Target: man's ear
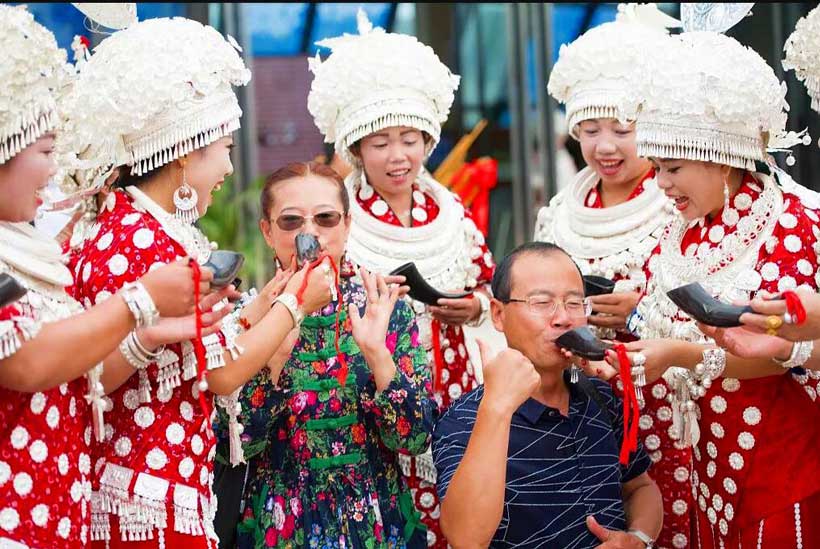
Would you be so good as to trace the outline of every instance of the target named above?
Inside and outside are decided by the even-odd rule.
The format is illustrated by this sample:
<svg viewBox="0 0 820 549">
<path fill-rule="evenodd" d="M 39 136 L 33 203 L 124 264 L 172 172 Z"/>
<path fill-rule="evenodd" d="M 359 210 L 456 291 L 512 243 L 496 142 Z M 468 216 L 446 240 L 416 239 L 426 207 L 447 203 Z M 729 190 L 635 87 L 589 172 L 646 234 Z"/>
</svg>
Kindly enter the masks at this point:
<svg viewBox="0 0 820 549">
<path fill-rule="evenodd" d="M 490 304 L 490 313 L 493 324 L 497 331 L 504 332 L 504 320 L 505 308 L 503 303 L 497 299 L 493 298 Z"/>
</svg>

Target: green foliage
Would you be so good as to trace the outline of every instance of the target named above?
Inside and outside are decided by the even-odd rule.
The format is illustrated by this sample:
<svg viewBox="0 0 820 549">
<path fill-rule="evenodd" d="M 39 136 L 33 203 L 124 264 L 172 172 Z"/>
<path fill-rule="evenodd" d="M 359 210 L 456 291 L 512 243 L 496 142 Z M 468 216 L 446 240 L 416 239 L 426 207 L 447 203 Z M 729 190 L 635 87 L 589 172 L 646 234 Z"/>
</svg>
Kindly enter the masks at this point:
<svg viewBox="0 0 820 549">
<path fill-rule="evenodd" d="M 206 214 L 199 222 L 199 226 L 210 239 L 217 242 L 220 248 L 238 251 L 244 255 L 245 261 L 240 277 L 243 281 L 242 289 L 246 290 L 252 287 L 261 289 L 274 273 L 273 251 L 267 246 L 258 224 L 260 218 L 259 199 L 264 178 L 255 179 L 247 189 L 239 190 L 234 187 L 232 178 L 227 178 L 220 193 L 215 193 L 213 201 Z"/>
</svg>

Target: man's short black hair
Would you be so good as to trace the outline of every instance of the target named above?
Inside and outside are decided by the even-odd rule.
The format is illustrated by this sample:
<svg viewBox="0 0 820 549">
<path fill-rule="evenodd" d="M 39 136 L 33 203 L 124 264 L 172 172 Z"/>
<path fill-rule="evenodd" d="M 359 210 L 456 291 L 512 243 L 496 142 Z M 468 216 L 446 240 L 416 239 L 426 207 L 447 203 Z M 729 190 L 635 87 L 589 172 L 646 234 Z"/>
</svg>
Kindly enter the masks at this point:
<svg viewBox="0 0 820 549">
<path fill-rule="evenodd" d="M 514 263 L 519 255 L 532 253 L 540 255 L 548 255 L 556 252 L 561 253 L 572 259 L 570 255 L 561 247 L 551 242 L 528 242 L 517 247 L 505 257 L 497 266 L 491 284 L 493 296 L 503 303 L 508 303 L 510 299 L 511 287 L 511 271 Z"/>
</svg>

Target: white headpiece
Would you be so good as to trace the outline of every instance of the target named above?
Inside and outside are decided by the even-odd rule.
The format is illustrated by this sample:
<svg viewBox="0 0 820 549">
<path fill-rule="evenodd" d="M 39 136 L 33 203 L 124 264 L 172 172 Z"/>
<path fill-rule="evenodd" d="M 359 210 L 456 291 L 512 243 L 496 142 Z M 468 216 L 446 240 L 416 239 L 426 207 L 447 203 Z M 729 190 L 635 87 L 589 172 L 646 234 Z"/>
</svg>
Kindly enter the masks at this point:
<svg viewBox="0 0 820 549">
<path fill-rule="evenodd" d="M 349 146 L 371 133 L 393 126 L 409 126 L 429 134 L 434 140 L 428 154 L 439 140 L 442 123 L 447 119 L 460 79 L 443 64 L 432 49 L 411 36 L 386 32 L 380 28 L 374 28 L 361 9 L 358 15 L 358 35 L 345 35 L 316 43 L 333 51 L 323 63 L 319 55 L 309 61 L 309 68 L 315 75 L 308 98 L 308 108 L 327 143 L 335 143 L 335 150 L 349 163 L 356 165 L 359 161 L 348 151 Z"/>
<path fill-rule="evenodd" d="M 798 21 L 794 30 L 787 40 L 784 47 L 786 56 L 782 63 L 786 70 L 794 70 L 798 79 L 804 83 L 811 98 L 811 107 L 820 113 L 820 8 L 814 8 L 809 14 Z"/>
<path fill-rule="evenodd" d="M 99 189 L 114 166 L 129 165 L 133 174 L 140 175 L 169 163 L 238 129 L 241 110 L 231 86 L 247 84 L 251 75 L 238 53 L 239 47 L 231 37 L 225 38 L 213 28 L 188 19 L 175 17 L 145 20 L 112 34 L 96 47 L 92 56 L 81 65 L 75 86 L 65 100 L 66 127 L 58 139 L 60 151 L 73 151 L 78 157 L 72 167 L 78 172 L 73 179 L 63 180 L 66 192 L 93 192 Z"/>
<path fill-rule="evenodd" d="M 714 32 L 702 31 L 685 33 L 670 38 L 663 47 L 652 51 L 648 76 L 636 93 L 644 102 L 637 120 L 637 147 L 639 156 L 708 161 L 750 170 L 755 170 L 755 161 L 767 161 L 766 149 L 777 150 L 802 142 L 801 134 L 785 133 L 788 105 L 785 99 L 786 85 L 780 83 L 773 70 L 755 51 L 742 45 L 734 39 Z"/>
<path fill-rule="evenodd" d="M 588 31 L 571 43 L 561 46 L 558 59 L 550 74 L 548 91 L 558 101 L 566 104 L 568 133 L 577 139 L 576 126 L 582 121 L 595 118 L 617 118 L 624 122 L 635 118 L 637 104 L 629 105 L 625 102 L 633 97 L 629 91 L 636 86 L 636 79 L 649 77 L 643 69 L 647 52 L 652 50 L 657 42 L 668 39 L 667 27 L 680 26 L 680 22 L 658 10 L 654 4 L 621 4 L 615 21 L 598 26 Z"/>
<path fill-rule="evenodd" d="M 12 7 L 0 4 L 0 50 L 4 58 L 0 64 L 0 164 L 3 164 L 44 134 L 54 129 L 57 122 L 55 92 L 69 81 L 70 73 L 65 51 L 58 48 L 54 35 L 35 21 L 31 13 L 22 6 Z"/>
</svg>

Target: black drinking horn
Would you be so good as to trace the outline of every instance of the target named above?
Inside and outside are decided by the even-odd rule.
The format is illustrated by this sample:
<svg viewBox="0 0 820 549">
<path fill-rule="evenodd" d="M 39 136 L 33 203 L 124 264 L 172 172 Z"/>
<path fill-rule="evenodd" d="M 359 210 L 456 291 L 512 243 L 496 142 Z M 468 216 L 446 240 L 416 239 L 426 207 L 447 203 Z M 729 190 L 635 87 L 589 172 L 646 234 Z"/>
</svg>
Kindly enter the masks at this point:
<svg viewBox="0 0 820 549">
<path fill-rule="evenodd" d="M 588 326 L 582 326 L 565 332 L 554 341 L 556 345 L 569 351 L 574 355 L 591 360 L 598 361 L 603 360 L 605 356 L 605 351 L 613 347 L 612 345 L 604 342 L 597 338 Z"/>
<path fill-rule="evenodd" d="M 594 275 L 583 275 L 584 291 L 586 297 L 609 294 L 613 293 L 615 286 L 615 282 L 607 278 Z"/>
<path fill-rule="evenodd" d="M 712 326 L 723 328 L 741 326 L 740 316 L 747 312 L 754 312 L 750 306 L 740 306 L 724 303 L 716 299 L 706 291 L 700 283 L 695 282 L 674 289 L 667 292 L 667 296 L 683 311 L 701 323 Z"/>
<path fill-rule="evenodd" d="M 237 276 L 244 262 L 244 256 L 237 252 L 226 250 L 214 250 L 206 263 L 202 267 L 213 271 L 214 277 L 211 286 L 215 288 L 223 288 L 229 285 Z"/>
<path fill-rule="evenodd" d="M 27 292 L 27 288 L 21 285 L 17 280 L 7 273 L 2 273 L 0 276 L 0 308 L 4 307 L 15 302 L 24 296 Z"/>
<path fill-rule="evenodd" d="M 315 261 L 320 256 L 321 248 L 317 238 L 313 234 L 307 233 L 299 233 L 295 238 L 295 244 L 297 255 L 297 262 L 300 267 L 307 262 L 309 263 Z"/>
<path fill-rule="evenodd" d="M 406 280 L 404 284 L 410 288 L 408 295 L 413 299 L 429 305 L 437 305 L 438 299 L 458 299 L 468 297 L 472 292 L 454 293 L 453 294 L 441 292 L 430 285 L 422 276 L 413 262 L 402 265 L 389 273 L 391 275 L 397 275 L 404 276 Z"/>
</svg>

